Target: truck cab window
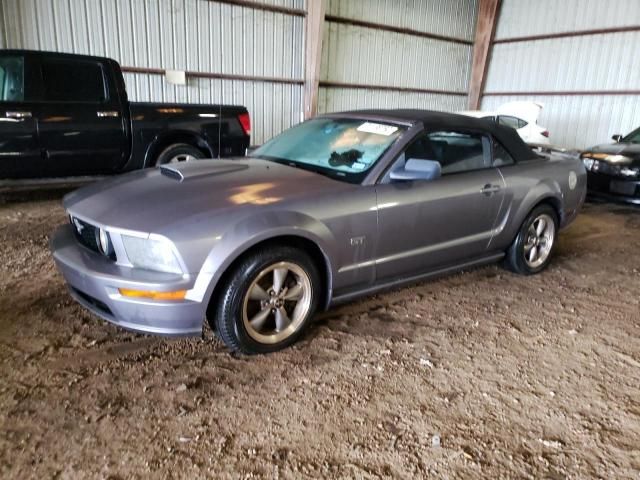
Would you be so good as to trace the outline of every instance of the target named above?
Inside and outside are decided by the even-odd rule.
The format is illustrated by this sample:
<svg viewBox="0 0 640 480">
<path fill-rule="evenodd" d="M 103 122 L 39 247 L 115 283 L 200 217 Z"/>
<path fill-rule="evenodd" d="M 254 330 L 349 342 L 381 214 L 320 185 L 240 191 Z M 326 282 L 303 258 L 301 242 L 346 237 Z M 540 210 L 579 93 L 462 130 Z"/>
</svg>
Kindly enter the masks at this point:
<svg viewBox="0 0 640 480">
<path fill-rule="evenodd" d="M 24 101 L 24 58 L 20 56 L 0 56 L 0 101 L 5 102 L 20 102 Z"/>
<path fill-rule="evenodd" d="M 48 101 L 83 102 L 93 102 L 97 103 L 105 101 L 107 96 L 102 68 L 98 63 L 60 60 L 45 61 L 42 65 L 42 75 L 45 88 L 44 99 Z"/>
</svg>

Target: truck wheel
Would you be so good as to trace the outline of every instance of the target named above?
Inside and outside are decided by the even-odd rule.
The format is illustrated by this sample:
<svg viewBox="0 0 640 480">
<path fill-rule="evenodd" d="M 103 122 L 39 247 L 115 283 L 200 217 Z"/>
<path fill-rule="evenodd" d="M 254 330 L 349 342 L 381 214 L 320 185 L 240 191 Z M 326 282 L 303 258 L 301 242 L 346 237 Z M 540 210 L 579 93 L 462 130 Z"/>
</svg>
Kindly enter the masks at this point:
<svg viewBox="0 0 640 480">
<path fill-rule="evenodd" d="M 203 153 L 196 147 L 186 144 L 172 144 L 163 150 L 158 156 L 156 160 L 156 165 L 162 165 L 171 163 L 175 163 L 194 160 L 204 158 Z"/>
<path fill-rule="evenodd" d="M 527 275 L 538 273 L 548 266 L 557 237 L 558 225 L 557 215 L 551 206 L 543 204 L 535 208 L 525 219 L 517 236 L 507 253 L 506 260 L 507 267 L 516 273 Z"/>
<path fill-rule="evenodd" d="M 310 321 L 316 309 L 319 297 L 320 279 L 317 267 L 305 252 L 291 247 L 279 247 L 257 251 L 249 255 L 233 270 L 213 308 L 215 328 L 219 336 L 230 349 L 247 354 L 254 354 L 274 352 L 290 346 L 299 338 Z"/>
</svg>

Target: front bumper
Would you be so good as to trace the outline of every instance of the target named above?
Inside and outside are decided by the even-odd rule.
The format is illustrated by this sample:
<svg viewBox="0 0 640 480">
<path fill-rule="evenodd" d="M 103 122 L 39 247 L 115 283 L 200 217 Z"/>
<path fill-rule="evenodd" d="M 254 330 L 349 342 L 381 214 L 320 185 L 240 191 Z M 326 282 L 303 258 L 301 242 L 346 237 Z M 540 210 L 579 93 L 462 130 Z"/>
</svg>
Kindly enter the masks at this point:
<svg viewBox="0 0 640 480">
<path fill-rule="evenodd" d="M 117 265 L 112 261 L 80 245 L 75 238 L 71 225 L 63 225 L 55 232 L 50 241 L 50 247 L 57 266 L 68 285 L 73 298 L 90 311 L 102 318 L 125 329 L 144 333 L 173 336 L 200 335 L 206 308 L 202 303 L 190 300 L 176 301 L 162 301 L 125 297 L 119 294 L 118 289 L 123 288 L 139 290 L 169 291 L 188 290 L 193 287 L 194 281 L 188 276 L 148 271 Z"/>
<path fill-rule="evenodd" d="M 603 198 L 609 200 L 622 202 L 640 205 L 640 180 L 629 180 L 613 176 L 600 173 L 596 173 L 587 171 L 588 191 L 588 195 Z"/>
</svg>

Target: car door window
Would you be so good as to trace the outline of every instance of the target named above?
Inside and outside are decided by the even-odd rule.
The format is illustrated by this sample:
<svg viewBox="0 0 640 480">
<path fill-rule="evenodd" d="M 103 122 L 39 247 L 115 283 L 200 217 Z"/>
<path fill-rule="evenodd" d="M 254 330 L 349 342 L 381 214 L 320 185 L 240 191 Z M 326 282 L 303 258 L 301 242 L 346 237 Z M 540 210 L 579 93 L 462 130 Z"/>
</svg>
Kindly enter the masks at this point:
<svg viewBox="0 0 640 480">
<path fill-rule="evenodd" d="M 481 134 L 452 131 L 438 131 L 427 134 L 431 149 L 435 152 L 435 159 L 440 163 L 442 168 L 441 173 L 444 175 L 468 171 L 478 170 L 491 167 L 490 141 L 488 137 Z"/>
<path fill-rule="evenodd" d="M 523 128 L 527 126 L 528 124 L 529 123 L 523 120 L 518 118 L 518 128 Z"/>
<path fill-rule="evenodd" d="M 45 87 L 44 98 L 47 101 L 74 102 L 90 102 L 94 103 L 106 101 L 107 95 L 102 68 L 98 63 L 88 61 L 44 60 L 42 66 L 43 83 Z"/>
<path fill-rule="evenodd" d="M 515 164 L 513 157 L 509 153 L 498 141 L 494 140 L 493 145 L 493 166 L 498 167 Z"/>
<path fill-rule="evenodd" d="M 490 141 L 487 136 L 480 134 L 449 131 L 438 131 L 419 135 L 398 157 L 389 170 L 382 179 L 380 183 L 390 183 L 390 172 L 403 168 L 407 159 L 430 160 L 440 162 L 442 175 L 484 169 L 492 166 Z"/>
<path fill-rule="evenodd" d="M 24 101 L 24 57 L 9 55 L 7 56 L 0 56 L 0 102 L 20 102 Z"/>
<path fill-rule="evenodd" d="M 502 115 L 498 117 L 498 123 L 505 126 L 516 129 L 521 128 L 520 124 L 520 120 L 518 118 L 511 116 L 506 116 Z M 526 121 L 525 124 L 526 126 Z"/>
</svg>

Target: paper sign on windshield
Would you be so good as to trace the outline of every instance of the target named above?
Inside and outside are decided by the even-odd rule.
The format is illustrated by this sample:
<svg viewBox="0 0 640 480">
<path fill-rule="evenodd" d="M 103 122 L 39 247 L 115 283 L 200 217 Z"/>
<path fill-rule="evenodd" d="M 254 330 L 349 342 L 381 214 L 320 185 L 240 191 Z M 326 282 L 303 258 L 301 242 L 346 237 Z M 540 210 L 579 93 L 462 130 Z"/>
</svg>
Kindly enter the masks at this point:
<svg viewBox="0 0 640 480">
<path fill-rule="evenodd" d="M 398 130 L 398 127 L 382 124 L 370 122 L 365 122 L 358 127 L 357 130 L 363 132 L 376 134 L 381 135 L 388 136 Z"/>
</svg>

